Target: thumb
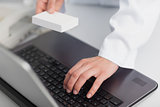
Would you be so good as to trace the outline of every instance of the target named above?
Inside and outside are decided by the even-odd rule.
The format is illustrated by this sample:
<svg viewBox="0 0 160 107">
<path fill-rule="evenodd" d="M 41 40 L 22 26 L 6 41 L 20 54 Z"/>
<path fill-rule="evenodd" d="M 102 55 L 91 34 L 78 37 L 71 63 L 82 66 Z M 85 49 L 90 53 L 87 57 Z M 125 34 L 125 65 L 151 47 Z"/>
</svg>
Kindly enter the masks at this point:
<svg viewBox="0 0 160 107">
<path fill-rule="evenodd" d="M 47 10 L 50 14 L 54 13 L 55 9 L 55 6 L 56 0 L 49 0 L 47 6 Z"/>
</svg>

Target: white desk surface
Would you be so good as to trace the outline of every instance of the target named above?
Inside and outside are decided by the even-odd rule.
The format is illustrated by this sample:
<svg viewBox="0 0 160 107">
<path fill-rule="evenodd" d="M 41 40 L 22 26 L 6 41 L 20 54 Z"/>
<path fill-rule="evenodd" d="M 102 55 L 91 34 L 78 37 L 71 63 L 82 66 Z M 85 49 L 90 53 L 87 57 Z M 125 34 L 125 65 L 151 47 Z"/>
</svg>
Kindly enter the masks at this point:
<svg viewBox="0 0 160 107">
<path fill-rule="evenodd" d="M 76 16 L 78 16 L 80 20 L 80 25 L 76 28 L 72 30 L 71 30 L 67 32 L 71 34 L 75 37 L 78 38 L 99 49 L 103 41 L 103 40 L 108 33 L 110 33 L 109 22 L 108 22 L 110 17 L 115 13 L 117 9 L 115 8 L 92 6 L 75 5 L 67 4 L 66 7 L 66 12 L 71 15 Z M 135 69 L 144 74 L 148 76 L 156 81 L 160 84 L 160 71 L 159 67 L 160 61 L 160 36 L 160 29 L 159 31 L 160 25 L 160 21 L 159 21 L 151 38 L 150 39 L 147 44 L 139 49 L 139 53 L 137 57 L 136 65 Z M 135 105 L 135 107 L 151 107 L 151 106 L 155 107 L 159 107 L 160 105 L 160 100 L 159 102 L 160 96 L 160 89 L 159 87 L 156 91 L 151 94 Z M 0 106 L 3 107 L 17 107 L 17 105 L 0 91 Z"/>
</svg>

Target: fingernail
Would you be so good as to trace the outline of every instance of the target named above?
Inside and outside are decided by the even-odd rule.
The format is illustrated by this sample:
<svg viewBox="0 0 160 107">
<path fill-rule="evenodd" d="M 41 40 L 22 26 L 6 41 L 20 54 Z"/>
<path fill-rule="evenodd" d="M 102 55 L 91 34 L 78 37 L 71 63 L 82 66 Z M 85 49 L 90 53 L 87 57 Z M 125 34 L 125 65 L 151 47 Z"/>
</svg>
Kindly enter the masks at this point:
<svg viewBox="0 0 160 107">
<path fill-rule="evenodd" d="M 74 90 L 73 92 L 75 95 L 78 94 L 77 90 Z"/>
<path fill-rule="evenodd" d="M 91 98 L 91 94 L 89 94 L 91 93 L 87 94 L 87 98 Z"/>
<path fill-rule="evenodd" d="M 71 92 L 68 88 L 67 91 L 67 93 L 70 93 Z"/>
</svg>

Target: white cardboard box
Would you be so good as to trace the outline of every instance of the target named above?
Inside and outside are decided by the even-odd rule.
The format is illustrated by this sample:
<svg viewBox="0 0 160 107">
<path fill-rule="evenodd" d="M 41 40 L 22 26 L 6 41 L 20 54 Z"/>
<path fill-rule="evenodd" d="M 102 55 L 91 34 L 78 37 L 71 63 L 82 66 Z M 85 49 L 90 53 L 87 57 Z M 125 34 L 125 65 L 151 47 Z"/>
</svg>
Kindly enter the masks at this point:
<svg viewBox="0 0 160 107">
<path fill-rule="evenodd" d="M 49 14 L 49 13 L 45 11 L 46 12 L 43 12 L 39 14 L 32 16 L 32 23 L 40 26 L 48 28 L 52 30 L 60 32 L 64 32 L 69 30 L 77 26 L 78 24 L 78 18 L 61 13 L 57 12 L 56 12 L 52 14 Z"/>
</svg>

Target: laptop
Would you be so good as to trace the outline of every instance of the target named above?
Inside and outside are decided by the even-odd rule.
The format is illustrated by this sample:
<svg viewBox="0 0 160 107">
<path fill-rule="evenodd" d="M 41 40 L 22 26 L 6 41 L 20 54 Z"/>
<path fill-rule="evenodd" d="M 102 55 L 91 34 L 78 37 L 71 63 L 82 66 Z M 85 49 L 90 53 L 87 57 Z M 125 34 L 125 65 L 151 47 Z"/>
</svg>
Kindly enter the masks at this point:
<svg viewBox="0 0 160 107">
<path fill-rule="evenodd" d="M 59 107 L 120 107 L 128 107 L 133 105 L 152 92 L 158 87 L 157 83 L 153 80 L 137 71 L 132 69 L 119 68 L 117 72 L 112 76 L 109 79 L 105 80 L 99 89 L 94 96 L 90 99 L 86 98 L 86 94 L 92 85 L 95 79 L 94 77 L 91 77 L 84 85 L 81 89 L 79 94 L 75 95 L 72 93 L 68 94 L 63 88 L 63 82 L 65 75 L 72 66 L 82 58 L 92 57 L 98 55 L 98 50 L 91 46 L 77 39 L 66 33 L 60 33 L 53 31 L 46 33 L 31 41 L 19 46 L 12 50 L 8 50 L 1 46 L 0 49 L 0 68 L 1 70 L 0 75 L 1 79 L 5 81 L 9 85 L 13 92 L 15 91 L 17 96 L 21 97 L 23 107 Z M 29 101 L 26 104 L 25 101 Z"/>
</svg>

